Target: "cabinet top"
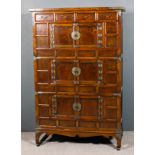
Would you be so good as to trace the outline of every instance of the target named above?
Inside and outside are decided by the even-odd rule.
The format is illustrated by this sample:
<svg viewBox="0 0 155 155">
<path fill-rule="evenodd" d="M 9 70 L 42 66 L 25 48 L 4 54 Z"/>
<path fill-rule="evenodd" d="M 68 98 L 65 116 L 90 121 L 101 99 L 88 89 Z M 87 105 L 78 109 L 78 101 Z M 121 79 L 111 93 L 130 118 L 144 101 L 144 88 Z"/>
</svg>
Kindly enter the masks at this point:
<svg viewBox="0 0 155 155">
<path fill-rule="evenodd" d="M 120 11 L 124 12 L 125 10 L 125 8 L 121 7 L 90 7 L 84 8 L 86 7 L 81 7 L 79 8 L 43 8 L 29 9 L 30 12 L 52 12 L 55 11 L 53 12 L 67 11 L 65 12 L 70 11 L 112 11 L 110 10 L 116 11 Z"/>
</svg>

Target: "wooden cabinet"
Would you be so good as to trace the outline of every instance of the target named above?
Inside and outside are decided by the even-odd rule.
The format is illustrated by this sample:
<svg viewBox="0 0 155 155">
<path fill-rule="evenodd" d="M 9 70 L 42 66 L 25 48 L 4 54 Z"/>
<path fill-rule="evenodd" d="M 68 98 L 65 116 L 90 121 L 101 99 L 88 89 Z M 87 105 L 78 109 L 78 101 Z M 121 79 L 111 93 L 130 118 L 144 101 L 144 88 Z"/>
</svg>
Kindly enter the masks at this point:
<svg viewBox="0 0 155 155">
<path fill-rule="evenodd" d="M 122 20 L 121 13 L 124 9 L 120 8 L 62 8 L 60 9 L 31 9 L 33 20 L 33 42 L 34 64 L 35 99 L 36 115 L 36 145 L 40 144 L 39 138 L 42 133 L 46 133 L 46 136 L 52 134 L 58 134 L 70 136 L 77 136 L 81 137 L 96 136 L 115 137 L 117 141 L 117 147 L 119 150 L 121 146 L 122 130 L 122 105 L 121 101 L 122 93 L 122 84 L 121 73 L 122 69 L 121 46 L 121 30 Z"/>
</svg>

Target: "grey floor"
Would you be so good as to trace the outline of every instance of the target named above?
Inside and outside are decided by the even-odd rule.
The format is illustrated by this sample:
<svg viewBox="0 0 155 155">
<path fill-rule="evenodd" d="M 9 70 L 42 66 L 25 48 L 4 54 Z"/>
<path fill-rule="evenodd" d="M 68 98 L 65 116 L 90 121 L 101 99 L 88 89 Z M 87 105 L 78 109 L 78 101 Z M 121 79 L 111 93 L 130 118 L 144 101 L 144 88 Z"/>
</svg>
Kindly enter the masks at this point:
<svg viewBox="0 0 155 155">
<path fill-rule="evenodd" d="M 106 140 L 105 141 L 102 137 L 88 138 L 80 139 L 74 138 L 70 138 L 62 136 L 55 136 L 50 139 L 50 136 L 43 144 L 38 147 L 35 144 L 34 137 L 34 133 L 32 132 L 22 132 L 22 138 L 21 143 L 22 155 L 133 155 L 134 153 L 134 133 L 132 132 L 124 132 L 123 135 L 122 143 L 122 147 L 120 151 L 118 151 L 114 148 L 116 144 L 116 142 L 114 139 L 110 142 Z"/>
</svg>

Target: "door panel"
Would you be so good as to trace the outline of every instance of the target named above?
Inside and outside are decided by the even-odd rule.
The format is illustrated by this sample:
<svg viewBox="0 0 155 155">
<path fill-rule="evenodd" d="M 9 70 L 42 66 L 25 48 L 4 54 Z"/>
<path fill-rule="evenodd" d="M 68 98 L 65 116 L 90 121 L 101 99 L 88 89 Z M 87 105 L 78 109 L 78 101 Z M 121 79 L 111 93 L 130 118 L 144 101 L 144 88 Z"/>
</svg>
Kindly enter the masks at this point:
<svg viewBox="0 0 155 155">
<path fill-rule="evenodd" d="M 97 28 L 96 24 L 94 24 L 90 23 L 92 24 L 80 24 L 79 27 L 80 36 L 79 43 L 80 46 L 87 46 L 85 45 L 89 46 L 91 45 L 92 46 L 96 46 L 97 42 Z"/>
<path fill-rule="evenodd" d="M 55 63 L 56 65 L 56 70 L 55 68 L 56 74 L 56 80 L 74 80 L 74 77 L 72 73 L 72 69 L 74 65 L 73 62 L 67 62 L 69 61 L 59 62 L 61 61 Z"/>
<path fill-rule="evenodd" d="M 57 47 L 67 47 L 65 46 L 69 47 L 72 47 L 73 45 L 73 41 L 71 37 L 72 30 L 73 28 L 72 29 L 72 24 L 56 24 L 54 25 L 53 23 L 54 26 L 52 30 L 51 31 L 53 30 L 54 32 L 54 37 L 53 35 L 54 39 L 54 46 Z"/>
<path fill-rule="evenodd" d="M 95 98 L 82 98 L 81 96 L 80 101 L 80 103 L 82 107 L 80 113 L 81 118 L 83 116 L 93 116 L 97 117 L 98 111 L 98 100 Z"/>
<path fill-rule="evenodd" d="M 80 73 L 79 79 L 82 83 L 82 81 L 88 81 L 86 82 L 91 81 L 92 81 L 96 82 L 98 77 L 98 72 L 97 74 L 98 68 L 97 63 L 96 62 L 82 61 L 84 62 L 80 62 L 79 66 L 81 70 L 81 75 Z"/>
</svg>

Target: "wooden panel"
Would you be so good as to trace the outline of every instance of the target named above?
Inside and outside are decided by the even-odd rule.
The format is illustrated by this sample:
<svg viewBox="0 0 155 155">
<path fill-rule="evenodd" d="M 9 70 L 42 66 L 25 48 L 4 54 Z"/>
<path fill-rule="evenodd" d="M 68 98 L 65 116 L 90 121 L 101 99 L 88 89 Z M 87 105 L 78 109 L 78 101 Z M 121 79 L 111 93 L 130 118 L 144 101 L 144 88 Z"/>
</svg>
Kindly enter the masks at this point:
<svg viewBox="0 0 155 155">
<path fill-rule="evenodd" d="M 56 16 L 56 21 L 67 22 L 65 21 L 69 22 L 74 20 L 74 14 L 72 13 L 56 13 L 55 18 Z"/>
<path fill-rule="evenodd" d="M 100 12 L 99 14 L 98 12 L 98 20 L 116 20 L 116 14 L 117 16 L 116 12 L 106 12 L 108 13 L 104 12 Z"/>
<path fill-rule="evenodd" d="M 37 59 L 37 69 L 40 70 L 48 70 L 49 60 L 50 59 Z"/>
<path fill-rule="evenodd" d="M 104 49 L 100 49 L 99 51 L 98 49 L 98 56 L 101 57 L 111 57 L 116 56 L 117 51 L 115 50 Z"/>
<path fill-rule="evenodd" d="M 72 69 L 74 64 L 72 63 L 74 62 L 69 62 L 65 61 L 67 62 L 56 62 L 56 80 L 74 80 L 74 77 L 72 73 Z"/>
<path fill-rule="evenodd" d="M 116 34 L 117 32 L 117 22 L 106 22 L 106 29 L 105 29 L 107 34 Z"/>
<path fill-rule="evenodd" d="M 97 118 L 98 110 L 98 101 L 95 97 L 95 99 L 91 98 L 82 98 L 81 96 L 80 100 L 81 106 L 82 107 L 80 113 L 81 116 L 96 116 Z"/>
<path fill-rule="evenodd" d="M 113 84 L 117 83 L 117 74 L 115 73 L 108 73 L 110 74 L 106 74 L 104 78 L 104 82 L 109 84 Z"/>
<path fill-rule="evenodd" d="M 96 122 L 90 121 L 80 121 L 79 123 L 79 127 L 93 128 L 96 128 Z"/>
<path fill-rule="evenodd" d="M 64 127 L 75 127 L 75 121 L 66 121 L 62 120 L 64 121 L 59 121 L 59 126 Z"/>
<path fill-rule="evenodd" d="M 49 94 L 39 94 L 38 96 L 38 100 L 39 104 L 48 104 L 49 106 L 49 98 L 50 98 Z"/>
<path fill-rule="evenodd" d="M 95 46 L 96 46 L 97 42 L 97 28 L 96 24 L 88 23 L 90 24 L 80 24 L 79 27 L 80 34 L 79 45 L 81 46 L 85 45 L 90 46 L 88 45 Z"/>
<path fill-rule="evenodd" d="M 55 55 L 55 51 L 53 50 L 37 50 L 37 52 L 36 56 L 41 57 L 49 57 L 47 56 L 51 57 L 54 57 Z"/>
<path fill-rule="evenodd" d="M 48 83 L 49 82 L 48 73 L 49 72 L 40 71 L 38 72 L 37 73 L 38 77 L 37 75 L 37 82 Z"/>
<path fill-rule="evenodd" d="M 94 50 L 78 50 L 78 57 L 83 57 L 84 58 L 91 57 L 95 57 L 96 55 L 96 51 Z"/>
<path fill-rule="evenodd" d="M 84 61 L 86 62 L 80 62 L 79 68 L 80 66 L 81 70 L 81 73 L 79 77 L 80 81 L 97 81 L 98 75 L 97 71 L 98 71 L 97 63 L 95 62 L 90 62 L 86 61 L 88 62 Z"/>
<path fill-rule="evenodd" d="M 116 71 L 116 66 L 118 62 L 116 61 L 118 60 L 114 60 L 113 58 L 110 60 L 106 60 L 105 58 L 104 62 L 103 67 L 105 71 Z"/>
<path fill-rule="evenodd" d="M 116 49 L 117 45 L 117 41 L 115 36 L 107 36 L 106 39 L 106 47 L 109 47 L 114 48 L 115 47 Z"/>
<path fill-rule="evenodd" d="M 39 35 L 47 35 L 48 33 L 48 28 L 46 23 L 42 24 L 44 23 L 40 23 L 36 24 L 36 34 Z"/>
<path fill-rule="evenodd" d="M 77 21 L 85 22 L 94 21 L 95 19 L 95 13 L 77 13 L 76 20 Z"/>
<path fill-rule="evenodd" d="M 61 85 L 63 86 L 56 86 L 56 91 L 59 92 L 75 92 L 75 86 L 65 86 Z"/>
<path fill-rule="evenodd" d="M 62 57 L 75 57 L 75 51 L 70 49 L 65 50 L 67 49 L 61 49 L 63 50 L 59 49 L 57 50 L 56 51 L 56 56 L 57 58 Z"/>
<path fill-rule="evenodd" d="M 54 92 L 55 90 L 55 86 L 48 84 L 35 84 L 37 85 L 36 88 L 37 86 L 37 91 L 41 91 L 50 92 Z"/>
<path fill-rule="evenodd" d="M 39 116 L 42 117 L 49 117 L 49 114 L 50 110 L 48 106 L 47 107 L 43 106 L 39 106 Z"/>
<path fill-rule="evenodd" d="M 111 128 L 115 129 L 117 127 L 117 123 L 115 122 L 105 121 L 101 123 L 100 122 L 100 127 L 103 128 L 107 128 L 107 129 Z"/>
<path fill-rule="evenodd" d="M 67 45 L 71 46 L 73 45 L 73 41 L 71 37 L 72 30 L 72 28 L 73 30 L 72 25 L 67 24 L 69 25 L 55 25 L 54 28 L 54 36 L 55 46 L 60 46 L 62 47 Z"/>
<path fill-rule="evenodd" d="M 58 97 L 57 98 L 57 115 L 65 115 L 69 116 L 70 115 L 74 115 L 74 110 L 73 112 L 72 106 L 74 102 L 74 98 L 72 97 L 65 97 L 65 98 L 60 96 Z"/>
<path fill-rule="evenodd" d="M 84 93 L 95 93 L 96 91 L 96 86 L 83 86 L 79 85 L 79 92 Z"/>
<path fill-rule="evenodd" d="M 39 48 L 48 48 L 48 37 L 44 37 L 38 36 L 40 37 L 36 37 L 36 47 Z"/>
<path fill-rule="evenodd" d="M 113 119 L 117 119 L 117 110 L 116 109 L 112 109 L 104 108 L 103 113 L 104 114 L 104 118 Z"/>
<path fill-rule="evenodd" d="M 42 126 L 56 126 L 56 121 L 48 119 L 39 119 L 39 124 Z"/>
<path fill-rule="evenodd" d="M 116 108 L 117 104 L 117 97 L 111 96 L 109 97 L 104 97 L 104 106 L 115 106 Z"/>
<path fill-rule="evenodd" d="M 36 14 L 36 21 L 51 21 L 51 23 L 54 19 L 54 15 L 52 14 Z"/>
<path fill-rule="evenodd" d="M 121 88 L 115 85 L 111 86 L 100 86 L 99 88 L 99 92 L 104 93 L 102 94 L 111 93 L 119 93 L 121 90 Z"/>
</svg>

